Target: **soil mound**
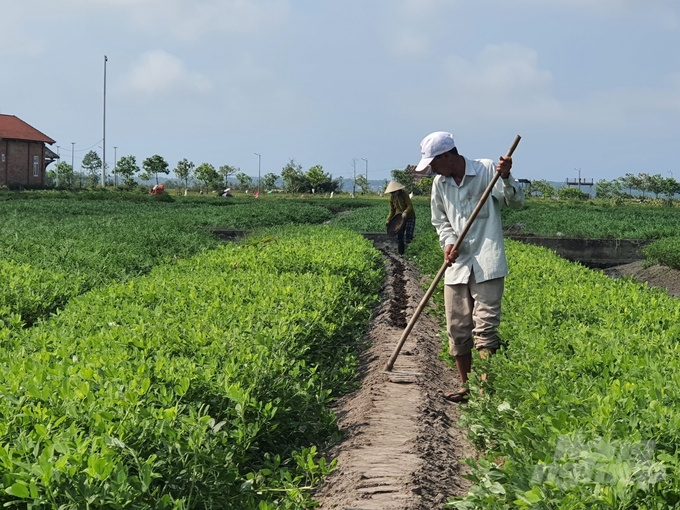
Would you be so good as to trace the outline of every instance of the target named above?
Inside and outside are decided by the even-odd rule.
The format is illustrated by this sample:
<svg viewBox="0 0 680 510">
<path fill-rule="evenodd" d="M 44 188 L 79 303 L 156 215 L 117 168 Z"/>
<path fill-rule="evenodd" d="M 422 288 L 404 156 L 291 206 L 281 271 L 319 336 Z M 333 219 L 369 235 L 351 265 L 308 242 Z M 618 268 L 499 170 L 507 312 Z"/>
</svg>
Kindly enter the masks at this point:
<svg viewBox="0 0 680 510">
<path fill-rule="evenodd" d="M 646 283 L 650 286 L 658 287 L 664 289 L 671 295 L 676 297 L 680 297 L 680 271 L 659 265 L 653 265 L 645 268 L 645 261 L 637 261 L 632 263 L 605 269 L 604 272 L 610 276 L 615 278 L 624 277 L 630 277 L 642 283 Z"/>
</svg>

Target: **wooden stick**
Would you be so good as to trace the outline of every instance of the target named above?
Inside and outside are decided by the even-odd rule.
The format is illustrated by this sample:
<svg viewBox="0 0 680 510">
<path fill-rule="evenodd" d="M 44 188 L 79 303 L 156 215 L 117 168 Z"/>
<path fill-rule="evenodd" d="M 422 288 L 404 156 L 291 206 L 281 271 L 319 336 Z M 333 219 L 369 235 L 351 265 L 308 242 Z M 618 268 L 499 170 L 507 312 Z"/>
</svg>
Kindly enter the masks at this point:
<svg viewBox="0 0 680 510">
<path fill-rule="evenodd" d="M 447 261 L 445 261 L 438 272 L 407 325 L 390 359 L 385 367 L 385 371 L 391 372 L 398 356 L 415 323 L 419 317 L 449 265 Z M 453 250 L 457 251 L 476 217 L 491 193 L 500 175 L 497 171 L 480 199 L 476 207 L 470 216 L 465 226 L 454 245 Z M 517 135 L 506 156 L 511 157 L 519 143 L 521 137 Z"/>
</svg>

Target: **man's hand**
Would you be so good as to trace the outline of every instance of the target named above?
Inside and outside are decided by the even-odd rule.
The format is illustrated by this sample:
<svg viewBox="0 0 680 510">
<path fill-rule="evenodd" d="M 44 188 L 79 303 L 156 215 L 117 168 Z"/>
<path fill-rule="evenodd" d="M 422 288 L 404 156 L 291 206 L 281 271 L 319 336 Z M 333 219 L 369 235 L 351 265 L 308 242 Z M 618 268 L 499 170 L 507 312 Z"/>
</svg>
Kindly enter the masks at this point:
<svg viewBox="0 0 680 510">
<path fill-rule="evenodd" d="M 454 245 L 446 245 L 444 251 L 444 258 L 445 260 L 448 264 L 448 266 L 451 266 L 455 261 L 459 255 L 458 251 L 457 251 L 453 249 Z"/>
<path fill-rule="evenodd" d="M 500 175 L 500 177 L 504 179 L 508 178 L 512 167 L 512 157 L 505 157 L 501 156 L 497 165 L 497 171 Z"/>
</svg>

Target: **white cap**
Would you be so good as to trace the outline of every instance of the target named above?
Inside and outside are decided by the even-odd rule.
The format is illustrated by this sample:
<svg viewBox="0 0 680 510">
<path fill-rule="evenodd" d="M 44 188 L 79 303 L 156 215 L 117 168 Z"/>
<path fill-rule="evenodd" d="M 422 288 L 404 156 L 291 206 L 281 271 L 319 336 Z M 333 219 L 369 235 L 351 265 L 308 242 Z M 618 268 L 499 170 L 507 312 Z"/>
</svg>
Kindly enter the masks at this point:
<svg viewBox="0 0 680 510">
<path fill-rule="evenodd" d="M 415 173 L 422 174 L 430 174 L 429 166 L 434 157 L 449 151 L 456 147 L 452 134 L 447 132 L 439 131 L 427 135 L 422 141 L 420 146 L 422 157 L 415 170 Z"/>
</svg>

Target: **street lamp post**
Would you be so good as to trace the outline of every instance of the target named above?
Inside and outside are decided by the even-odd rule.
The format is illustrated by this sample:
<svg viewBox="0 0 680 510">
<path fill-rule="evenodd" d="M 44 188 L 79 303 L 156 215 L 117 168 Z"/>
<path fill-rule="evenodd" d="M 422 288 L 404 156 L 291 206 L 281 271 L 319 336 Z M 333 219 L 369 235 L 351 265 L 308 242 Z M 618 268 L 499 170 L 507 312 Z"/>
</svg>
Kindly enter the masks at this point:
<svg viewBox="0 0 680 510">
<path fill-rule="evenodd" d="M 581 187 L 581 168 L 575 169 L 577 168 L 573 169 L 578 172 L 578 188 L 580 191 Z"/>
<path fill-rule="evenodd" d="M 258 153 L 254 153 L 257 157 L 258 155 L 258 196 L 260 192 L 260 182 L 261 178 L 260 177 L 261 159 L 261 155 Z"/>
<path fill-rule="evenodd" d="M 356 173 L 356 164 L 357 160 L 355 159 L 352 160 L 353 166 L 353 187 L 352 198 L 355 198 L 355 193 Z"/>
<path fill-rule="evenodd" d="M 103 98 L 103 142 L 102 147 L 103 151 L 102 158 L 102 187 L 105 187 L 106 183 L 106 168 L 105 164 L 106 158 L 105 142 L 106 128 L 106 64 L 108 59 L 106 55 L 104 55 L 104 75 Z"/>
<path fill-rule="evenodd" d="M 366 184 L 368 187 L 368 159 L 366 158 L 360 158 L 365 161 L 365 172 Z M 370 186 L 369 187 L 370 189 Z"/>
<path fill-rule="evenodd" d="M 55 172 L 55 187 L 58 187 L 58 183 L 59 173 L 58 168 Z M 57 145 L 57 154 L 59 162 L 60 164 L 60 147 L 61 146 Z"/>
</svg>

